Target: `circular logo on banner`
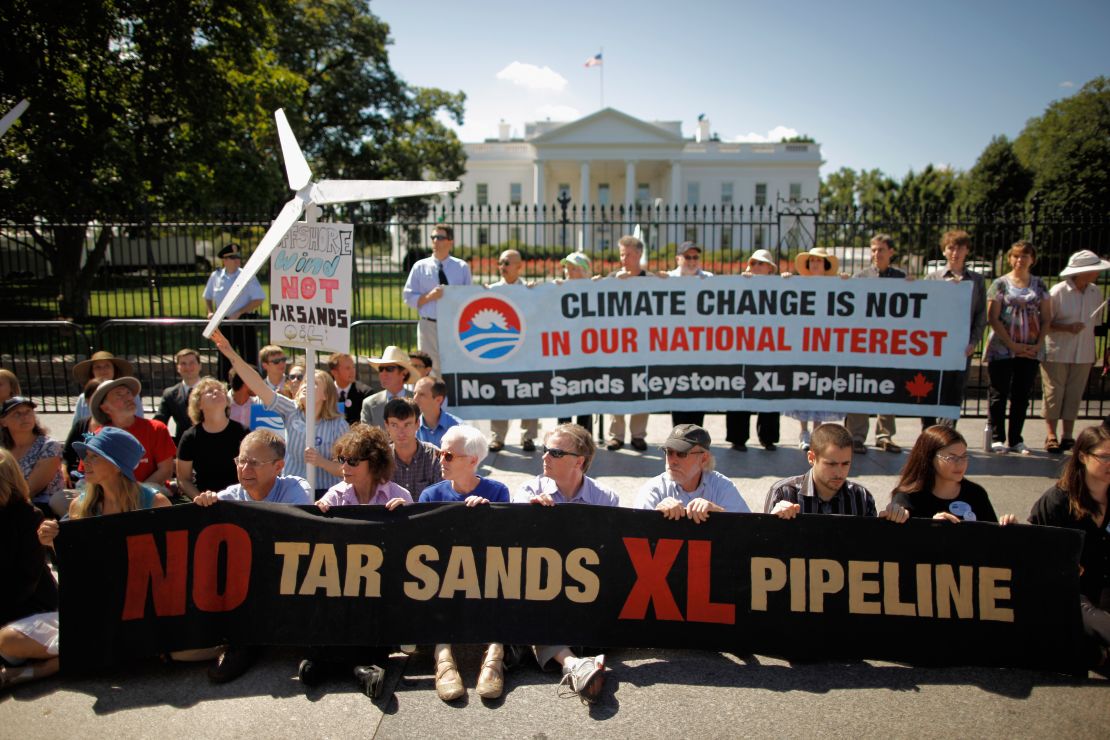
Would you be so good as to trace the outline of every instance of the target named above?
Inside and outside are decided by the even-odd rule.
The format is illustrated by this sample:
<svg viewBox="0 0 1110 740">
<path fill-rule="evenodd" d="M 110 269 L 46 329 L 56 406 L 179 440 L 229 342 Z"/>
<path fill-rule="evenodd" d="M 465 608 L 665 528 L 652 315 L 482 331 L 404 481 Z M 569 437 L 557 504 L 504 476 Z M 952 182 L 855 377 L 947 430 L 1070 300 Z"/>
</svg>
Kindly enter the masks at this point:
<svg viewBox="0 0 1110 740">
<path fill-rule="evenodd" d="M 480 362 L 497 362 L 510 356 L 522 345 L 525 327 L 519 311 L 511 301 L 500 296 L 484 295 L 472 300 L 461 308 L 457 329 L 457 338 L 463 350 L 470 358 Z"/>
</svg>

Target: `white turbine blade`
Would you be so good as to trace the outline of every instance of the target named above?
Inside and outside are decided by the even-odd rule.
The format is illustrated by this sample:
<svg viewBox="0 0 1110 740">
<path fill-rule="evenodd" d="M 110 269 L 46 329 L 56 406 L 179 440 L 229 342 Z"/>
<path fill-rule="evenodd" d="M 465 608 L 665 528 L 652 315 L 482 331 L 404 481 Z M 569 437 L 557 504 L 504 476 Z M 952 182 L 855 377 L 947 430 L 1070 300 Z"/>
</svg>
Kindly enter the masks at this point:
<svg viewBox="0 0 1110 740">
<path fill-rule="evenodd" d="M 272 252 L 301 215 L 306 202 L 297 196 L 287 202 L 262 239 L 246 264 L 240 271 L 228 293 L 203 331 L 203 336 L 208 338 L 227 314 L 231 307 L 250 279 L 256 275 L 262 266 L 267 263 Z M 253 362 L 252 358 L 247 358 L 248 362 Z"/>
<path fill-rule="evenodd" d="M 397 181 L 375 180 L 323 180 L 313 186 L 310 197 L 313 202 L 320 205 L 337 203 L 430 195 L 457 192 L 460 187 L 459 181 Z"/>
<path fill-rule="evenodd" d="M 311 181 L 312 174 L 290 126 L 282 109 L 278 109 L 275 114 L 279 137 L 289 185 L 295 191 L 299 191 Z"/>
<path fill-rule="evenodd" d="M 23 99 L 10 111 L 0 120 L 0 136 L 3 136 L 6 132 L 18 119 L 29 106 L 29 100 Z"/>
</svg>

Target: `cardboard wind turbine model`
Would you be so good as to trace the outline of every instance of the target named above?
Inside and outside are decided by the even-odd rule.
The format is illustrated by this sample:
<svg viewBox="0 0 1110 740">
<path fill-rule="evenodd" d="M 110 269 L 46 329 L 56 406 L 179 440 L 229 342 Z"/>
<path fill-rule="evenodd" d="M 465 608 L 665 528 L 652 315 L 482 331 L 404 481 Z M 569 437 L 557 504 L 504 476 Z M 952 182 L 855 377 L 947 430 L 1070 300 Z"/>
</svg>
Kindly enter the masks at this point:
<svg viewBox="0 0 1110 740">
<path fill-rule="evenodd" d="M 282 109 L 274 112 L 289 185 L 296 194 L 285 205 L 258 245 L 203 331 L 203 335 L 208 338 L 227 314 L 248 282 L 268 260 L 279 243 L 309 206 L 419 196 L 457 192 L 460 186 L 459 181 L 388 181 L 366 180 L 323 180 L 312 183 L 312 173 Z"/>
</svg>

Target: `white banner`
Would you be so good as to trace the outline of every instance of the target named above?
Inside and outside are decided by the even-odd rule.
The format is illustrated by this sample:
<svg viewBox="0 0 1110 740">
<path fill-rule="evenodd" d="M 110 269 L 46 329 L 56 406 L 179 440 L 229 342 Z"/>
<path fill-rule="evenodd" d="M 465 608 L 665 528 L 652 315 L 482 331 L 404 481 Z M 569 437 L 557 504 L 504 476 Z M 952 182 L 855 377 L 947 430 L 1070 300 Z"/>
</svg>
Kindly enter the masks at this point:
<svg viewBox="0 0 1110 740">
<path fill-rule="evenodd" d="M 523 418 L 598 413 L 799 409 L 958 418 L 970 325 L 971 284 L 885 279 L 730 277 L 575 281 L 526 287 L 448 286 L 440 305 L 438 326 L 441 357 L 453 414 L 470 419 Z"/>
<path fill-rule="evenodd" d="M 353 226 L 349 224 L 329 223 L 296 223 L 280 242 L 271 257 L 270 332 L 272 343 L 289 347 L 323 349 L 339 352 L 349 352 L 352 297 L 353 257 Z"/>
</svg>

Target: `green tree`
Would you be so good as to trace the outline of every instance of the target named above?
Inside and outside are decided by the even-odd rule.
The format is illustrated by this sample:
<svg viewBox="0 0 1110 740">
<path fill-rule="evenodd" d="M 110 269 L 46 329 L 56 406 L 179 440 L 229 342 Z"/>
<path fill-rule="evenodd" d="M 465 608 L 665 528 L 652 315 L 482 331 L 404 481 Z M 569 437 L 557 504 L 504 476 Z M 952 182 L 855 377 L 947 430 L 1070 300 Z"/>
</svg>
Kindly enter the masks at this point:
<svg viewBox="0 0 1110 740">
<path fill-rule="evenodd" d="M 1032 174 L 1019 160 L 1010 141 L 1003 135 L 994 137 L 978 158 L 974 166 L 968 171 L 964 189 L 959 200 L 960 205 L 970 210 L 985 213 L 1011 211 L 1024 205 L 1032 184 Z"/>
<path fill-rule="evenodd" d="M 1033 172 L 1033 191 L 1040 193 L 1046 207 L 1103 214 L 1110 210 L 1110 78 L 1100 76 L 1088 82 L 1073 96 L 1052 103 L 1040 117 L 1030 119 L 1014 143 L 1014 150 L 1020 161 Z"/>
</svg>

